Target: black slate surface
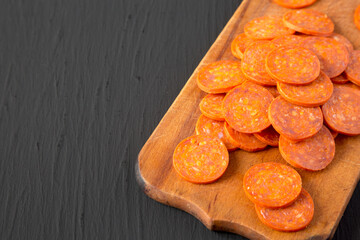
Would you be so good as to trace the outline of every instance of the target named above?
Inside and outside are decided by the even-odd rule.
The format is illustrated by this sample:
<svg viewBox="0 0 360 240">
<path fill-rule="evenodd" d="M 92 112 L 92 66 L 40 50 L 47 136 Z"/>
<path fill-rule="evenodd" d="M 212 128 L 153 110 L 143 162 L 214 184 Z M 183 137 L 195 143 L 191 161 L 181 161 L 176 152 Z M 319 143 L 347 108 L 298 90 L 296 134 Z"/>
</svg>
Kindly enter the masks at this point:
<svg viewBox="0 0 360 240">
<path fill-rule="evenodd" d="M 209 231 L 198 221 L 187 213 L 158 203 L 146 196 L 136 183 L 134 166 L 141 148 L 197 65 L 240 3 L 236 0 L 126 0 L 66 0 L 62 1 L 44 0 L 3 0 L 0 6 L 0 193 L 0 239 L 245 239 L 237 235 Z M 359 239 L 360 192 L 358 186 L 336 233 L 335 239 Z"/>
</svg>

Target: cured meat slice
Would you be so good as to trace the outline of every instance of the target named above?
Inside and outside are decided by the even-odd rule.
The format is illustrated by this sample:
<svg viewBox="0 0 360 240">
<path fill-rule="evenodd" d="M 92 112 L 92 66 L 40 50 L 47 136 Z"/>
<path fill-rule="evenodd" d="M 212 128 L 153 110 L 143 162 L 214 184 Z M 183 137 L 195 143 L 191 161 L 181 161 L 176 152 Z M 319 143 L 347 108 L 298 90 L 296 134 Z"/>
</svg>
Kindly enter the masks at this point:
<svg viewBox="0 0 360 240">
<path fill-rule="evenodd" d="M 331 97 L 333 90 L 333 85 L 330 79 L 322 71 L 318 78 L 310 84 L 297 86 L 278 82 L 278 90 L 281 96 L 289 102 L 298 105 L 308 107 L 312 107 L 319 106 L 323 104 Z"/>
<path fill-rule="evenodd" d="M 226 147 L 229 151 L 235 150 L 237 147 L 232 144 L 232 143 L 228 141 L 224 134 L 224 121 L 217 121 L 209 118 L 204 115 L 200 115 L 200 116 L 196 124 L 196 128 L 195 130 L 197 135 L 201 134 L 205 134 L 212 135 L 218 138 L 223 141 Z"/>
<path fill-rule="evenodd" d="M 281 36 L 276 38 L 272 40 L 272 43 L 276 45 L 278 47 L 297 47 L 301 46 L 301 43 L 304 38 L 303 36 L 299 35 L 284 35 L 286 36 Z"/>
<path fill-rule="evenodd" d="M 296 9 L 299 8 L 303 8 L 311 5 L 317 0 L 273 0 L 274 2 L 283 7 L 288 8 Z"/>
<path fill-rule="evenodd" d="M 331 97 L 322 107 L 325 122 L 331 129 L 337 132 L 347 135 L 356 135 L 360 134 L 360 91 L 352 87 L 347 86 L 347 85 L 335 85 L 333 93 Z"/>
<path fill-rule="evenodd" d="M 303 40 L 302 45 L 303 47 L 308 49 L 312 51 L 316 54 L 320 61 L 320 68 L 329 78 L 333 78 L 341 74 L 346 68 L 349 62 L 349 53 L 345 46 L 337 41 L 331 38 L 321 37 L 308 37 Z"/>
<path fill-rule="evenodd" d="M 329 36 L 328 37 L 333 39 L 344 45 L 345 45 L 345 46 L 349 52 L 350 54 L 354 49 L 352 43 L 345 37 L 342 35 L 335 33 L 333 33 Z"/>
<path fill-rule="evenodd" d="M 268 118 L 268 108 L 273 99 L 274 99 L 270 92 L 261 86 L 250 82 L 246 82 L 243 84 L 235 88 L 228 93 L 225 97 L 223 102 L 223 106 L 225 115 L 225 119 L 231 127 L 240 132 L 245 133 L 253 133 L 258 132 L 270 126 L 270 122 Z"/>
<path fill-rule="evenodd" d="M 286 165 L 272 162 L 263 163 L 257 164 L 248 169 L 244 176 L 243 183 L 243 187 L 247 197 L 256 204 L 266 207 L 277 208 L 287 206 L 294 202 L 300 194 L 302 187 L 302 181 L 300 175 L 292 168 Z"/>
<path fill-rule="evenodd" d="M 268 208 L 257 205 L 255 205 L 256 212 L 260 220 L 266 225 L 276 230 L 281 231 L 291 232 L 296 231 L 303 229 L 310 224 L 313 218 L 314 212 L 314 204 L 312 198 L 308 192 L 303 188 L 299 196 L 294 203 L 287 207 L 274 209 L 272 208 Z"/>
<path fill-rule="evenodd" d="M 345 71 L 345 73 L 348 79 L 355 84 L 360 86 L 360 50 L 354 50 L 350 55 L 350 61 Z"/>
<path fill-rule="evenodd" d="M 232 53 L 236 58 L 241 59 L 242 59 L 244 53 L 246 48 L 250 45 L 256 40 L 249 38 L 244 34 L 246 33 L 241 33 L 232 41 L 231 48 Z"/>
<path fill-rule="evenodd" d="M 310 137 L 316 134 L 321 128 L 323 124 L 323 118 L 321 110 L 319 107 L 304 107 L 292 104 L 288 102 L 283 98 L 279 96 L 272 102 L 269 108 L 269 119 L 272 125 L 276 131 L 283 135 L 288 139 L 297 141 L 298 140 L 302 140 Z"/>
<path fill-rule="evenodd" d="M 279 140 L 280 134 L 271 126 L 259 132 L 254 134 L 255 137 L 261 141 L 271 146 L 276 147 L 277 147 L 279 143 Z"/>
<path fill-rule="evenodd" d="M 173 159 L 173 165 L 178 174 L 186 180 L 195 183 L 210 183 L 215 181 L 222 176 L 227 168 L 229 161 L 229 155 L 224 143 L 220 139 L 210 135 L 195 135 L 185 139 L 178 144 L 174 152 Z"/>
<path fill-rule="evenodd" d="M 272 94 L 274 98 L 275 98 L 280 95 L 278 91 L 276 86 L 262 86 L 265 88 Z"/>
<path fill-rule="evenodd" d="M 199 105 L 201 113 L 203 114 L 209 118 L 220 121 L 224 121 L 224 112 L 222 106 L 223 100 L 225 96 L 225 94 L 207 94 L 201 101 Z"/>
<path fill-rule="evenodd" d="M 284 137 L 280 136 L 279 147 L 280 152 L 282 156 L 287 162 L 295 167 L 300 167 L 300 168 L 312 171 L 318 171 L 323 169 L 330 164 L 334 157 L 335 153 L 335 145 L 334 138 L 330 131 L 324 126 L 323 126 L 319 132 L 312 137 L 296 143 L 288 142 Z"/>
<path fill-rule="evenodd" d="M 311 9 L 303 9 L 297 10 L 290 11 L 285 14 L 283 18 L 284 23 L 287 27 L 299 32 L 306 34 L 315 35 L 326 35 L 331 34 L 334 30 L 334 25 L 330 18 L 325 14 L 321 12 Z"/>
<path fill-rule="evenodd" d="M 360 30 L 360 4 L 356 9 L 354 13 L 354 22 L 357 28 Z"/>
<path fill-rule="evenodd" d="M 202 90 L 208 93 L 223 93 L 227 92 L 236 86 L 242 84 L 246 79 L 241 70 L 241 66 L 240 62 L 227 60 L 223 60 L 208 64 L 199 71 L 197 81 L 198 87 Z"/>
<path fill-rule="evenodd" d="M 282 20 L 282 17 L 278 16 L 265 16 L 254 19 L 246 24 L 244 27 L 244 33 L 245 33 L 247 37 L 255 39 L 272 39 L 279 36 L 286 35 L 294 34 L 296 32 L 295 31 L 285 26 Z"/>
<path fill-rule="evenodd" d="M 265 60 L 269 52 L 270 52 L 277 47 L 269 41 L 264 40 L 262 41 L 257 41 L 253 43 L 245 50 L 243 58 L 241 65 L 241 68 L 245 76 L 256 83 L 263 85 L 276 85 L 276 81 L 272 79 L 266 70 L 265 64 Z"/>
<path fill-rule="evenodd" d="M 300 85 L 310 83 L 314 81 L 319 75 L 320 71 L 320 62 L 317 56 L 312 52 L 304 48 L 280 47 L 270 52 L 267 56 L 265 63 L 266 68 L 267 72 L 272 78 L 284 83 Z"/>
<path fill-rule="evenodd" d="M 224 132 L 227 139 L 235 146 L 241 149 L 249 152 L 253 152 L 262 150 L 266 148 L 267 144 L 257 139 L 254 135 L 254 134 L 241 133 L 232 128 L 225 121 L 224 128 Z"/>
<path fill-rule="evenodd" d="M 346 77 L 344 73 L 334 78 L 331 78 L 331 80 L 333 83 L 340 84 L 344 84 L 349 82 L 349 81 Z"/>
</svg>

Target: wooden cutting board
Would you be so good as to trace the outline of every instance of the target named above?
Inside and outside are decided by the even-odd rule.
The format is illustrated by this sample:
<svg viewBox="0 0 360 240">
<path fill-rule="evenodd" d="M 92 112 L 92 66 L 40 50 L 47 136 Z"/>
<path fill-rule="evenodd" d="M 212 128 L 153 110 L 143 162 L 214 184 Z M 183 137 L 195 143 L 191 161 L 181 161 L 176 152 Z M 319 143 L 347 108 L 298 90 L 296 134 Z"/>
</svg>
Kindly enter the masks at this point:
<svg viewBox="0 0 360 240">
<path fill-rule="evenodd" d="M 281 15 L 288 10 L 266 0 L 244 0 L 201 62 L 144 146 L 138 156 L 137 173 L 138 182 L 148 196 L 162 203 L 184 210 L 197 218 L 209 229 L 233 232 L 252 239 L 326 239 L 332 237 L 356 186 L 360 175 L 360 136 L 350 137 L 339 135 L 336 139 L 336 154 L 334 160 L 325 170 L 318 172 L 298 171 L 302 177 L 304 187 L 313 197 L 315 208 L 314 219 L 306 229 L 295 233 L 287 233 L 275 231 L 263 225 L 257 217 L 253 205 L 246 197 L 242 189 L 242 181 L 244 173 L 254 164 L 271 161 L 286 163 L 276 147 L 255 153 L 250 153 L 240 150 L 230 153 L 230 164 L 225 174 L 215 183 L 204 185 L 192 184 L 180 178 L 172 167 L 172 155 L 177 144 L 183 139 L 194 134 L 196 120 L 201 115 L 198 105 L 201 100 L 206 94 L 199 89 L 196 84 L 196 76 L 199 69 L 204 65 L 218 60 L 233 59 L 230 49 L 231 42 L 237 34 L 242 33 L 244 24 L 253 19 L 265 15 Z M 360 4 L 360 0 L 320 0 L 310 7 L 326 13 L 335 23 L 335 32 L 341 33 L 351 41 L 356 49 L 360 49 L 360 32 L 353 23 L 353 10 Z"/>
</svg>

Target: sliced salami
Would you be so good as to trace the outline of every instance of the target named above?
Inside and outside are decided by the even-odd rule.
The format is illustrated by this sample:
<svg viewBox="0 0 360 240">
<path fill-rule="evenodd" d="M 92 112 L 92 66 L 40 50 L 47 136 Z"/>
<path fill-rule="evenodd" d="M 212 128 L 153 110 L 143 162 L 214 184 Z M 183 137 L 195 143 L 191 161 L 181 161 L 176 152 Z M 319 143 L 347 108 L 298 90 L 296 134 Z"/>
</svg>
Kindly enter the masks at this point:
<svg viewBox="0 0 360 240">
<path fill-rule="evenodd" d="M 242 59 L 246 48 L 250 45 L 256 40 L 249 38 L 244 34 L 246 33 L 241 33 L 232 41 L 231 48 L 232 53 L 236 58 L 241 59 Z"/>
<path fill-rule="evenodd" d="M 278 146 L 279 142 L 280 134 L 271 126 L 259 132 L 253 135 L 261 141 L 271 146 L 276 147 Z"/>
<path fill-rule="evenodd" d="M 201 101 L 199 105 L 201 113 L 203 114 L 209 118 L 220 121 L 224 121 L 224 112 L 222 106 L 223 100 L 225 96 L 225 94 L 207 94 Z"/>
<path fill-rule="evenodd" d="M 283 7 L 288 8 L 294 9 L 307 7 L 308 6 L 312 5 L 316 0 L 273 0 L 274 2 Z"/>
<path fill-rule="evenodd" d="M 303 36 L 299 35 L 284 35 L 286 36 L 281 36 L 276 38 L 272 40 L 272 43 L 276 45 L 278 47 L 293 47 L 295 48 L 301 46 L 301 42 L 304 38 Z"/>
<path fill-rule="evenodd" d="M 354 49 L 352 43 L 345 37 L 342 35 L 335 33 L 333 33 L 329 36 L 328 37 L 333 39 L 339 42 L 340 43 L 341 43 L 346 47 L 350 54 Z"/>
<path fill-rule="evenodd" d="M 344 73 L 336 77 L 332 78 L 331 77 L 331 81 L 336 84 L 344 84 L 349 82 L 349 81 L 345 75 Z"/>
<path fill-rule="evenodd" d="M 354 50 L 350 55 L 350 61 L 345 71 L 345 74 L 349 80 L 355 84 L 360 86 L 360 50 Z"/>
</svg>

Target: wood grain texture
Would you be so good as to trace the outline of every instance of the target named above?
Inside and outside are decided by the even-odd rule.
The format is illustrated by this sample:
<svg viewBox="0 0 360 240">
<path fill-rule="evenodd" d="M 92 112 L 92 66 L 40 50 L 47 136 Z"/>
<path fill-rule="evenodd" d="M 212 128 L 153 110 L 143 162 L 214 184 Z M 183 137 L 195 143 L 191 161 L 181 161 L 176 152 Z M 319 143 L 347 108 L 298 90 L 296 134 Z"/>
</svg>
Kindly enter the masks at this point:
<svg viewBox="0 0 360 240">
<path fill-rule="evenodd" d="M 189 183 L 181 179 L 172 168 L 172 154 L 175 147 L 182 139 L 193 134 L 195 123 L 200 113 L 198 106 L 201 99 L 205 94 L 196 87 L 196 75 L 199 68 L 208 63 L 222 59 L 233 59 L 230 50 L 230 42 L 237 34 L 241 33 L 245 23 L 254 18 L 268 14 L 282 14 L 288 10 L 266 1 L 249 1 L 245 0 L 235 13 L 186 84 L 139 154 L 138 163 L 138 179 L 146 194 L 158 201 L 181 209 L 188 212 L 196 217 L 210 229 L 234 232 L 250 238 L 267 239 L 326 239 L 332 237 L 348 202 L 358 182 L 360 170 L 360 137 L 347 137 L 341 136 L 336 139 L 336 155 L 333 163 L 321 172 L 298 171 L 303 179 L 303 185 L 313 197 L 315 204 L 315 213 L 313 221 L 307 229 L 294 233 L 283 233 L 271 230 L 260 223 L 253 208 L 253 204 L 246 198 L 242 190 L 242 178 L 246 170 L 255 163 L 270 161 L 284 162 L 277 149 L 271 149 L 258 153 L 247 153 L 243 151 L 238 151 L 231 154 L 229 167 L 224 176 L 215 183 L 207 185 L 197 185 Z M 311 7 L 327 13 L 335 23 L 335 31 L 344 35 L 354 44 L 355 49 L 360 48 L 360 33 L 352 22 L 352 11 L 360 2 L 356 1 L 330 1 L 319 1 Z"/>
</svg>

